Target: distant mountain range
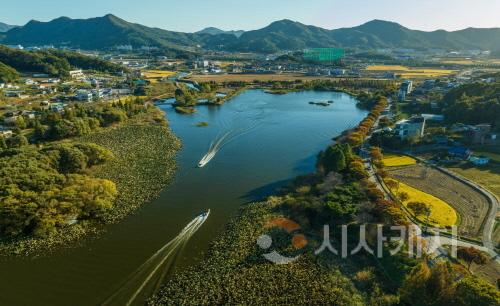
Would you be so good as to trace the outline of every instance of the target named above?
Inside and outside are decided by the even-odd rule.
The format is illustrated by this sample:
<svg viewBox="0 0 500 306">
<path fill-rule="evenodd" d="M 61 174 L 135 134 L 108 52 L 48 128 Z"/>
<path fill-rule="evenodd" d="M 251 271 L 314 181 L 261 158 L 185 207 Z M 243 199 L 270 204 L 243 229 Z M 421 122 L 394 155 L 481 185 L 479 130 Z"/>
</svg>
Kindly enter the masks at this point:
<svg viewBox="0 0 500 306">
<path fill-rule="evenodd" d="M 246 31 L 241 30 L 237 30 L 227 31 L 222 30 L 215 27 L 208 27 L 204 29 L 194 33 L 199 34 L 208 34 L 212 35 L 227 34 L 231 34 L 237 36 L 235 37 L 239 37 Z"/>
<path fill-rule="evenodd" d="M 10 25 L 0 22 L 0 33 L 3 33 L 9 31 L 11 29 L 16 27 L 17 26 Z"/>
<path fill-rule="evenodd" d="M 3 35 L 1 42 L 7 44 L 72 46 L 87 49 L 109 49 L 120 45 L 145 46 L 154 46 L 179 50 L 197 50 L 201 49 L 270 53 L 287 50 L 298 50 L 311 47 L 333 47 L 354 48 L 364 50 L 378 48 L 440 49 L 451 50 L 479 49 L 484 50 L 500 50 L 500 28 L 482 29 L 470 28 L 452 32 L 441 30 L 429 32 L 408 29 L 399 24 L 380 20 L 375 20 L 356 27 L 329 30 L 288 20 L 277 21 L 262 29 L 251 31 L 225 31 L 215 28 L 208 28 L 195 33 L 185 33 L 169 31 L 128 22 L 113 15 L 87 19 L 73 19 L 62 17 L 48 22 L 30 21 L 24 26 L 11 29 Z"/>
</svg>

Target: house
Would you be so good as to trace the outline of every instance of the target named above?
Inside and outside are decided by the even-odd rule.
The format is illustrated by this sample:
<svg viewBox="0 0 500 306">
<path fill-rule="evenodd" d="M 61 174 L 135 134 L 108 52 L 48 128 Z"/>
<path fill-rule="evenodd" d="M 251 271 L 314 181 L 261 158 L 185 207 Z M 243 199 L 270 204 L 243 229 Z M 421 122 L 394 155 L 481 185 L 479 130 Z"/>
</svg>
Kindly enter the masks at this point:
<svg viewBox="0 0 500 306">
<path fill-rule="evenodd" d="M 91 102 L 93 97 L 93 96 L 92 92 L 85 90 L 78 90 L 76 93 L 76 98 L 78 101 L 87 102 Z"/>
<path fill-rule="evenodd" d="M 471 144 L 484 144 L 488 139 L 488 137 L 491 131 L 491 125 L 489 124 L 480 124 L 471 127 L 467 130 L 465 134 L 468 140 Z"/>
<path fill-rule="evenodd" d="M 13 136 L 13 131 L 3 126 L 0 126 L 0 137 L 9 138 Z"/>
<path fill-rule="evenodd" d="M 488 164 L 490 162 L 490 158 L 486 156 L 471 156 L 469 159 L 470 162 L 477 166 L 480 166 Z"/>
<path fill-rule="evenodd" d="M 470 157 L 472 153 L 471 150 L 465 147 L 453 147 L 448 150 L 448 155 L 450 155 L 452 157 L 459 158 L 464 160 L 468 160 Z"/>
<path fill-rule="evenodd" d="M 81 70 L 71 70 L 73 71 L 69 71 L 69 73 L 70 77 L 76 79 L 83 78 L 84 76 L 83 71 Z"/>
<path fill-rule="evenodd" d="M 419 116 L 414 116 L 410 118 L 402 120 L 397 122 L 394 131 L 395 135 L 399 137 L 403 140 L 413 137 L 421 138 L 424 134 L 426 120 L 425 117 Z"/>
</svg>

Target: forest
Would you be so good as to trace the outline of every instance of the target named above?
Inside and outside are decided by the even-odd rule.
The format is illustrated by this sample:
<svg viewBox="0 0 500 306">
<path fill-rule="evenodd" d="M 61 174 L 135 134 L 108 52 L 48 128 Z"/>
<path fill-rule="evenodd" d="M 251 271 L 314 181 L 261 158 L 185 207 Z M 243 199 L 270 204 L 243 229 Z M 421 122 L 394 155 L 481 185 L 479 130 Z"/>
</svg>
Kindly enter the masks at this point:
<svg viewBox="0 0 500 306">
<path fill-rule="evenodd" d="M 100 72 L 117 73 L 123 71 L 123 67 L 98 58 L 85 55 L 75 52 L 50 49 L 35 51 L 28 51 L 13 49 L 4 46 L 0 46 L 0 78 L 12 78 L 12 72 L 6 73 L 11 69 L 20 72 L 41 73 L 64 78 L 69 76 L 69 71 L 76 68 L 80 69 L 102 71 Z M 6 72 L 4 66 L 11 67 Z"/>
</svg>

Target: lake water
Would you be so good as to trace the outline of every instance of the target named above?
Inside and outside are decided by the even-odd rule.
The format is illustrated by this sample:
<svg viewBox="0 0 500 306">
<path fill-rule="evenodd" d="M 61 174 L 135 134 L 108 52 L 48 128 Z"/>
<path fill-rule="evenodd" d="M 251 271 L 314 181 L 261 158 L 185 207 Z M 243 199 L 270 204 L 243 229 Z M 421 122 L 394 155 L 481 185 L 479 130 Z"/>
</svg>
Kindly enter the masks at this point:
<svg viewBox="0 0 500 306">
<path fill-rule="evenodd" d="M 355 126 L 367 113 L 357 108 L 355 99 L 343 93 L 323 92 L 305 92 L 276 95 L 267 94 L 260 90 L 248 90 L 222 106 L 201 106 L 195 115 L 179 115 L 168 105 L 159 105 L 165 112 L 173 130 L 183 142 L 183 147 L 178 156 L 178 171 L 172 184 L 166 188 L 158 200 L 145 206 L 135 214 L 118 224 L 111 226 L 103 236 L 83 242 L 81 246 L 59 252 L 47 258 L 19 259 L 7 259 L 0 261 L 0 305 L 99 305 L 123 287 L 131 274 L 158 250 L 171 240 L 199 213 L 211 209 L 210 217 L 191 238 L 182 251 L 171 262 L 170 272 L 196 263 L 201 259 L 211 240 L 217 236 L 242 204 L 264 198 L 295 176 L 313 171 L 317 153 L 328 145 L 332 138 L 344 130 Z M 212 160 L 203 168 L 195 167 L 212 145 L 217 152 Z M 309 105 L 308 101 L 323 101 L 334 100 L 333 104 L 327 107 Z M 198 122 L 208 122 L 208 127 L 196 127 Z M 112 299 L 110 304 L 123 304 Z"/>
</svg>

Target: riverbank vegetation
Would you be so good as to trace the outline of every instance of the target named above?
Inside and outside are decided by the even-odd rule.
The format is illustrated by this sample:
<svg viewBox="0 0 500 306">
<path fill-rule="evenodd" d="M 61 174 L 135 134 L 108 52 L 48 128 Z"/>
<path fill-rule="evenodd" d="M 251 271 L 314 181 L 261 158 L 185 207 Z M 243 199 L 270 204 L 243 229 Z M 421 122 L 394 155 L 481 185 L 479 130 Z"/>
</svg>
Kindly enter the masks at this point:
<svg viewBox="0 0 500 306">
<path fill-rule="evenodd" d="M 498 290 L 473 278 L 467 278 L 467 283 L 458 280 L 467 275 L 462 269 L 439 262 L 427 266 L 427 258 L 416 258 L 408 254 L 408 245 L 403 245 L 400 253 L 391 255 L 386 251 L 381 259 L 365 251 L 343 258 L 328 251 L 316 252 L 324 241 L 324 225 L 329 225 L 330 240 L 333 247 L 339 250 L 341 245 L 341 226 L 347 224 L 347 249 L 351 250 L 358 245 L 360 225 L 366 225 L 368 229 L 367 243 L 372 249 L 376 248 L 375 224 L 408 226 L 410 222 L 399 204 L 385 199 L 385 195 L 370 178 L 363 161 L 354 151 L 352 146 L 360 146 L 387 101 L 379 97 L 372 111 L 357 127 L 345 133 L 318 155 L 316 173 L 299 177 L 276 196 L 272 196 L 265 201 L 246 205 L 229 225 L 222 235 L 213 242 L 208 254 L 200 264 L 173 276 L 154 297 L 147 301 L 149 305 L 179 305 L 244 304 L 275 305 L 282 304 L 347 305 L 436 305 L 442 302 L 466 306 L 473 299 L 490 302 L 498 300 Z M 285 265 L 278 265 L 268 261 L 262 256 L 272 251 L 288 257 L 298 256 L 297 260 Z M 272 238 L 269 244 L 257 243 L 264 234 Z M 459 296 L 457 290 L 466 287 L 471 289 Z M 359 140 L 354 142 L 350 136 L 354 133 L 359 133 Z M 374 158 L 374 163 L 382 165 L 382 156 L 380 152 L 379 159 Z M 292 230 L 287 225 L 291 222 L 295 225 Z M 394 246 L 391 241 L 385 244 Z"/>
<path fill-rule="evenodd" d="M 173 175 L 175 167 L 174 157 L 181 144 L 167 127 L 163 113 L 146 100 L 137 98 L 118 101 L 111 104 L 99 103 L 84 105 L 77 104 L 63 112 L 41 111 L 41 116 L 23 123 L 31 128 L 13 136 L 22 140 L 17 142 L 7 141 L 0 148 L 0 170 L 2 174 L 0 181 L 0 254 L 36 254 L 64 245 L 89 233 L 98 232 L 103 224 L 119 220 L 140 206 L 154 199 L 167 184 Z"/>
</svg>

